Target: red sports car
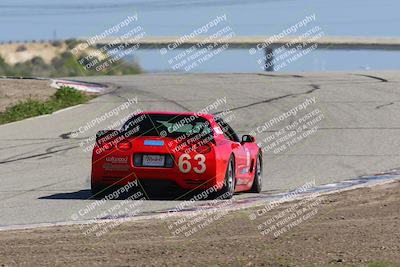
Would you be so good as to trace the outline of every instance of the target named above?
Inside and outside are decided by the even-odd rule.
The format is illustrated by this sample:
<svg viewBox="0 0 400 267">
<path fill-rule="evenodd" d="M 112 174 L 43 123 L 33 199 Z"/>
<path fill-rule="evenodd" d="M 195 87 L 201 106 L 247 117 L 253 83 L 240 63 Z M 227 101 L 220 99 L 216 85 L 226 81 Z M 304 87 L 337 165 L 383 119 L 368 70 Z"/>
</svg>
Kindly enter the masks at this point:
<svg viewBox="0 0 400 267">
<path fill-rule="evenodd" d="M 123 186 L 138 179 L 140 185 L 146 187 L 170 186 L 186 190 L 205 190 L 214 189 L 217 197 L 231 198 L 234 193 L 239 191 L 260 192 L 262 188 L 262 155 L 261 150 L 255 142 L 255 138 L 249 135 L 243 135 L 241 139 L 225 121 L 216 115 L 192 113 L 152 112 L 145 112 L 133 115 L 119 130 L 111 130 L 99 131 L 96 136 L 96 144 L 93 150 L 92 161 L 91 188 L 93 194 L 99 194 L 112 185 Z"/>
</svg>

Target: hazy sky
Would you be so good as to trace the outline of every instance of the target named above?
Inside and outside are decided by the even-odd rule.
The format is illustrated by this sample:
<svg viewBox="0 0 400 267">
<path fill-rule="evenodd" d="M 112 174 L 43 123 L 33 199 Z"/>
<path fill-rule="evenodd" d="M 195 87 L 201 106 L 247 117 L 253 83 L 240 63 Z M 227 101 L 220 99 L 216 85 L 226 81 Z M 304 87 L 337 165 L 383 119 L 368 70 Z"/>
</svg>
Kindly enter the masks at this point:
<svg viewBox="0 0 400 267">
<path fill-rule="evenodd" d="M 115 1 L 93 0 L 82 1 L 70 0 L 1 0 L 0 5 L 0 41 L 41 39 L 64 38 L 91 36 L 99 33 L 122 20 L 128 15 L 137 13 L 139 17 L 137 24 L 141 25 L 148 36 L 171 35 L 180 35 L 189 33 L 218 15 L 227 14 L 227 24 L 233 29 L 236 35 L 269 35 L 278 33 L 307 15 L 316 13 L 316 22 L 323 30 L 326 36 L 400 36 L 400 1 L 396 0 L 282 0 L 248 0 L 244 1 L 230 0 L 155 0 Z M 287 70 L 306 70 L 370 68 L 398 68 L 399 52 L 332 52 L 316 51 L 292 65 Z M 199 71 L 258 71 L 258 67 L 245 51 L 227 51 L 200 67 Z M 168 69 L 168 63 L 161 60 L 156 51 L 144 51 L 136 54 L 140 61 L 146 68 L 161 70 Z M 232 65 L 232 59 L 242 64 Z"/>
</svg>

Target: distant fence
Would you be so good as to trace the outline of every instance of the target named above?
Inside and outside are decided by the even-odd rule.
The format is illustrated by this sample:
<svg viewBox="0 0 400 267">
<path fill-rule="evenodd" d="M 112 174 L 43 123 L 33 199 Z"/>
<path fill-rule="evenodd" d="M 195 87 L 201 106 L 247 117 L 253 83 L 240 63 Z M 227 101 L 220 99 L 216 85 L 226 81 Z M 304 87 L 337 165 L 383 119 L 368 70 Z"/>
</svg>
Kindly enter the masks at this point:
<svg viewBox="0 0 400 267">
<path fill-rule="evenodd" d="M 325 36 L 313 41 L 313 44 L 316 44 L 316 49 L 343 50 L 371 50 L 400 51 L 400 38 L 368 38 L 346 37 L 331 37 Z M 270 42 L 271 36 L 235 36 L 226 40 L 218 41 L 222 45 L 226 44 L 229 49 L 250 49 L 266 43 L 268 39 L 268 45 L 263 49 L 265 52 L 265 71 L 274 71 L 273 60 L 273 50 L 283 46 L 288 43 L 295 47 L 303 43 L 298 36 L 286 36 L 277 40 Z M 94 45 L 99 46 L 110 44 L 116 45 L 123 44 L 127 47 L 139 45 L 140 49 L 159 49 L 167 47 L 174 44 L 180 38 L 177 36 L 168 36 L 166 37 L 150 37 L 126 39 L 118 37 L 107 37 L 95 42 Z M 179 48 L 184 49 L 190 48 L 199 43 L 205 46 L 215 43 L 209 36 L 197 36 L 179 43 Z M 84 37 L 81 41 L 88 41 Z"/>
<path fill-rule="evenodd" d="M 400 38 L 367 38 L 345 37 L 330 37 L 324 36 L 312 42 L 318 45 L 318 49 L 330 49 L 353 50 L 400 50 Z M 158 49 L 172 44 L 179 40 L 179 36 L 170 36 L 168 37 L 146 37 L 135 40 L 135 38 L 129 39 L 124 39 L 120 44 L 128 44 L 133 46 L 139 44 L 141 49 Z M 247 37 L 243 36 L 235 36 L 225 41 L 220 41 L 221 44 L 228 44 L 230 49 L 236 49 L 251 48 L 263 43 L 271 38 L 268 36 L 251 36 Z M 198 36 L 179 43 L 179 48 L 188 48 L 199 43 L 206 45 L 214 43 L 212 39 L 207 36 Z M 302 43 L 297 36 L 286 36 L 270 43 L 270 48 L 273 49 L 289 43 L 296 45 Z M 120 37 L 107 37 L 93 43 L 96 45 L 118 44 L 121 39 Z M 87 41 L 83 37 L 82 41 Z"/>
<path fill-rule="evenodd" d="M 400 38 L 371 38 L 349 37 L 332 37 L 324 36 L 312 42 L 316 45 L 316 49 L 333 50 L 371 50 L 394 51 L 400 51 Z M 96 46 L 102 46 L 110 44 L 117 46 L 123 43 L 127 48 L 138 45 L 139 49 L 159 49 L 167 47 L 175 43 L 181 37 L 175 36 L 156 37 L 132 38 L 121 38 L 116 36 L 103 38 L 93 43 Z M 262 44 L 266 43 L 266 40 L 270 40 L 271 36 L 235 36 L 226 40 L 218 41 L 222 45 L 226 44 L 229 49 L 249 49 L 254 48 Z M 302 41 L 299 41 L 299 36 L 287 36 L 271 42 L 263 49 L 266 55 L 265 66 L 265 70 L 272 72 L 274 68 L 272 63 L 274 50 L 289 43 L 293 46 L 301 45 Z M 185 49 L 190 48 L 200 43 L 205 46 L 215 43 L 209 36 L 197 36 L 179 43 L 179 49 Z M 27 41 L 0 41 L 0 44 L 27 43 L 54 43 L 60 41 L 50 40 L 35 40 Z M 87 38 L 79 38 L 80 41 L 87 41 Z"/>
</svg>

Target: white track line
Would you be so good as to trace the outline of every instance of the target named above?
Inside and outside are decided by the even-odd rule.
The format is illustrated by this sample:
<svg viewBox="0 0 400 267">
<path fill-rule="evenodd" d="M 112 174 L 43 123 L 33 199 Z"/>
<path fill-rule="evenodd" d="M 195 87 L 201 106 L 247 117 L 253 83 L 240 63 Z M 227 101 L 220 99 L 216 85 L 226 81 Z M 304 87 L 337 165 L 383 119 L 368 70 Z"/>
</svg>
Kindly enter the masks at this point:
<svg viewBox="0 0 400 267">
<path fill-rule="evenodd" d="M 50 222 L 37 223 L 33 224 L 14 225 L 0 226 L 0 231 L 13 230 L 21 230 L 41 228 L 48 227 L 63 226 L 84 225 L 108 222 L 128 222 L 146 220 L 153 219 L 166 219 L 174 217 L 181 217 L 194 212 L 194 211 L 182 211 L 180 212 L 176 212 L 170 213 L 166 216 L 166 212 L 160 213 L 154 212 L 154 214 L 140 216 L 129 217 L 114 219 L 89 220 L 79 221 L 72 221 Z M 358 184 L 344 188 L 327 192 L 320 193 L 320 196 L 334 194 L 360 188 L 374 187 L 374 186 L 387 184 L 395 181 L 400 180 L 400 175 L 395 178 L 384 180 L 369 182 Z M 263 200 L 234 207 L 227 207 L 223 210 L 230 211 L 235 211 L 264 205 L 269 201 Z M 279 203 L 286 203 L 303 199 L 310 195 L 306 194 Z M 196 212 L 207 212 L 207 210 L 202 211 L 195 211 Z M 309 193 L 315 193 L 314 191 Z"/>
</svg>

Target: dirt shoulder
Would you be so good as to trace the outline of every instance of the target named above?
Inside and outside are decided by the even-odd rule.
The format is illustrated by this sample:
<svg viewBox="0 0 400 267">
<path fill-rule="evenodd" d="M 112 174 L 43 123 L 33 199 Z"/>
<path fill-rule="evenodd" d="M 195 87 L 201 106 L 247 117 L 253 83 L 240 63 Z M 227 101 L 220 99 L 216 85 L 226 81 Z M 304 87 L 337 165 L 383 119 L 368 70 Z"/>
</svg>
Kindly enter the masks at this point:
<svg viewBox="0 0 400 267">
<path fill-rule="evenodd" d="M 26 100 L 30 98 L 36 100 L 45 100 L 47 99 L 56 92 L 55 88 L 50 87 L 50 81 L 42 80 L 35 80 L 13 79 L 0 79 L 0 112 L 4 111 L 8 106 L 13 105 L 21 101 Z"/>
<path fill-rule="evenodd" d="M 369 262 L 384 261 L 400 265 L 400 181 L 371 188 L 364 188 L 316 198 L 309 202 L 294 202 L 281 204 L 253 220 L 248 219 L 251 215 L 263 213 L 260 208 L 231 212 L 223 216 L 222 211 L 211 215 L 216 219 L 187 238 L 182 234 L 175 236 L 170 232 L 177 223 L 177 218 L 164 220 L 129 222 L 118 226 L 111 231 L 99 237 L 93 235 L 85 236 L 78 226 L 43 228 L 39 229 L 0 232 L 0 264 L 9 265 L 39 265 L 44 266 L 65 265 L 80 266 L 84 265 L 150 266 L 305 266 L 346 265 L 351 263 L 362 266 Z M 279 235 L 272 231 L 264 236 L 260 233 L 259 226 L 269 219 L 278 218 L 285 211 L 297 212 L 309 208 L 308 212 L 301 215 L 303 221 Z"/>
</svg>

